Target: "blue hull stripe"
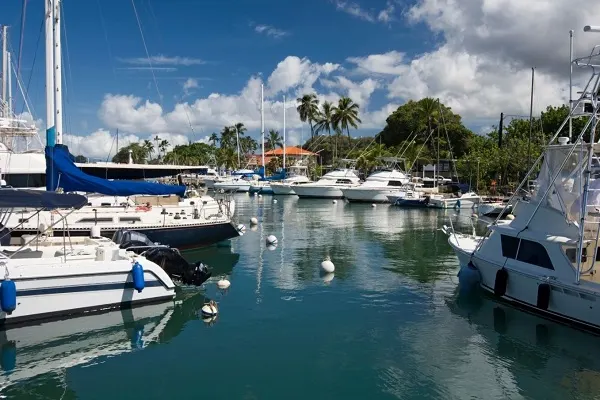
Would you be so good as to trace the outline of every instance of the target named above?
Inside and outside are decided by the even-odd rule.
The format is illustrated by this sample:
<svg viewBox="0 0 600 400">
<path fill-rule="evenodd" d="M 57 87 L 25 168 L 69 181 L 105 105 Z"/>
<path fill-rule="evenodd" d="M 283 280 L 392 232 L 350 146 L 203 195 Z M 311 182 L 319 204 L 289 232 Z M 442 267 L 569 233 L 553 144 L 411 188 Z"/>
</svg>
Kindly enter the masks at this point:
<svg viewBox="0 0 600 400">
<path fill-rule="evenodd" d="M 127 282 L 125 283 L 95 284 L 89 285 L 84 285 L 61 287 L 57 287 L 34 289 L 27 289 L 17 290 L 17 297 L 28 296 L 35 296 L 55 294 L 77 293 L 98 291 L 115 290 L 123 289 L 124 290 L 130 289 L 134 291 L 133 282 Z M 156 280 L 145 282 L 145 287 L 159 287 L 163 286 L 162 282 Z"/>
</svg>

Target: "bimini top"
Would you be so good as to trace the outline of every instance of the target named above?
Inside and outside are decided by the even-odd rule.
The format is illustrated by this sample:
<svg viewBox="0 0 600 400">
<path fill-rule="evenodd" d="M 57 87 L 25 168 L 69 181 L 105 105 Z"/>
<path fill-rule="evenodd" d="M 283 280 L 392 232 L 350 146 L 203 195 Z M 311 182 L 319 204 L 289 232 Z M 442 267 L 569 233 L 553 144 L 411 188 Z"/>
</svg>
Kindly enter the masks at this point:
<svg viewBox="0 0 600 400">
<path fill-rule="evenodd" d="M 87 204 L 87 200 L 84 196 L 76 194 L 65 194 L 40 190 L 4 188 L 0 190 L 0 209 L 28 207 L 38 209 L 50 210 L 60 208 L 80 208 Z"/>
<path fill-rule="evenodd" d="M 89 175 L 80 170 L 74 163 L 70 154 L 66 146 L 57 144 L 53 147 L 46 147 L 46 187 L 48 191 L 54 191 L 60 187 L 66 192 L 87 192 L 118 196 L 143 195 L 168 195 L 175 194 L 183 197 L 186 189 L 186 186 L 168 185 L 139 181 L 112 181 L 94 176 Z"/>
</svg>

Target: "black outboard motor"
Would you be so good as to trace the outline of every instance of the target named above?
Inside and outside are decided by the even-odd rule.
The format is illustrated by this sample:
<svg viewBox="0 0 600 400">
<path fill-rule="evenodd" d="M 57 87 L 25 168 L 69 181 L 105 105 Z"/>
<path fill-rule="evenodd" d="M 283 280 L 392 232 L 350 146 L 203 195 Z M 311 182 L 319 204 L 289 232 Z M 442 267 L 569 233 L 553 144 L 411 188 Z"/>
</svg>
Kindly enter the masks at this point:
<svg viewBox="0 0 600 400">
<path fill-rule="evenodd" d="M 124 249 L 128 249 L 138 254 L 142 254 L 149 260 L 159 265 L 171 278 L 179 281 L 187 285 L 194 285 L 199 286 L 211 277 L 212 273 L 208 267 L 200 262 L 193 264 L 187 262 L 181 255 L 177 249 L 154 243 L 145 235 L 139 232 L 121 229 L 115 232 L 113 236 L 113 241 Z"/>
</svg>

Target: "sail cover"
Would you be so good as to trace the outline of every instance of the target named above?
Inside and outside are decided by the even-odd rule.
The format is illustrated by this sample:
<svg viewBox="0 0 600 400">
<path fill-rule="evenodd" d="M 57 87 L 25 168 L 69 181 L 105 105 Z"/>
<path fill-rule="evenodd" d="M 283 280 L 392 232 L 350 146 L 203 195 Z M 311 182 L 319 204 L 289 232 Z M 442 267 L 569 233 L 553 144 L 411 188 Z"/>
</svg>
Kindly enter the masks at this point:
<svg viewBox="0 0 600 400">
<path fill-rule="evenodd" d="M 57 144 L 53 147 L 47 146 L 45 150 L 46 158 L 46 189 L 49 191 L 54 191 L 61 187 L 65 192 L 72 192 L 76 191 L 118 196 L 141 195 L 166 195 L 175 194 L 180 196 L 184 195 L 186 186 L 167 185 L 138 181 L 113 181 L 85 174 L 74 163 L 67 146 Z"/>
<path fill-rule="evenodd" d="M 29 207 L 39 209 L 52 210 L 58 208 L 80 208 L 87 203 L 87 198 L 81 195 L 75 194 L 64 194 L 49 192 L 41 190 L 19 189 L 5 188 L 0 190 L 0 209 Z"/>
</svg>

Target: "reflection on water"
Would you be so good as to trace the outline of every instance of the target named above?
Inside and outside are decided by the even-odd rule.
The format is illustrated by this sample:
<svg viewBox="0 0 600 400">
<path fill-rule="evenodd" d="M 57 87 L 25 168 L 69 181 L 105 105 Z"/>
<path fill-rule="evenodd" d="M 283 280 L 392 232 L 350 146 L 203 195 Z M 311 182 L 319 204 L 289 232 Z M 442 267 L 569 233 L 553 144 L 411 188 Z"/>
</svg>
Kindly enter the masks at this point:
<svg viewBox="0 0 600 400">
<path fill-rule="evenodd" d="M 451 219 L 456 229 L 471 231 L 470 213 L 457 214 L 451 210 L 405 210 L 384 205 L 372 206 L 324 200 L 299 200 L 295 197 L 261 198 L 241 194 L 237 196 L 238 222 L 249 226 L 245 234 L 224 246 L 216 246 L 184 255 L 191 261 L 201 261 L 213 268 L 214 277 L 201 289 L 179 293 L 180 305 L 167 305 L 144 318 L 117 313 L 102 327 L 102 318 L 40 331 L 36 344 L 14 341 L 35 335 L 26 332 L 4 340 L 16 342 L 16 365 L 11 375 L 5 371 L 4 379 L 23 380 L 10 385 L 3 393 L 11 397 L 32 397 L 29 392 L 42 397 L 98 399 L 143 398 L 278 399 L 282 398 L 415 399 L 591 399 L 600 394 L 599 338 L 515 310 L 486 297 L 459 298 L 456 292 L 458 263 L 439 228 Z M 217 301 L 220 313 L 212 323 L 202 321 L 197 312 L 207 298 Z M 70 354 L 93 354 L 90 349 L 113 350 L 109 353 L 75 358 L 81 362 L 57 362 Z M 319 263 L 328 255 L 335 264 L 334 274 L 322 274 Z M 216 289 L 215 281 L 225 275 L 232 285 L 226 292 Z M 278 245 L 269 251 L 265 242 L 267 235 L 276 235 Z M 259 225 L 250 227 L 250 217 L 258 217 Z"/>
</svg>

